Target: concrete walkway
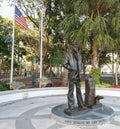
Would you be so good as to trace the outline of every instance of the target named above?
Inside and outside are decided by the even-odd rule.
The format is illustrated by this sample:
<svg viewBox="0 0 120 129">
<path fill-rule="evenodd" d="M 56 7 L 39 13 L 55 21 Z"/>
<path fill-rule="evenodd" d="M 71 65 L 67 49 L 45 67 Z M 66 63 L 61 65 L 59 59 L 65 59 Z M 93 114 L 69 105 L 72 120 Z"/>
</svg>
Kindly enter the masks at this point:
<svg viewBox="0 0 120 129">
<path fill-rule="evenodd" d="M 110 129 L 120 129 L 120 97 L 117 97 L 117 93 L 115 97 L 112 92 L 115 90 L 110 89 L 110 90 L 112 94 L 110 96 L 106 95 L 108 96 L 105 95 L 105 90 L 107 95 L 109 90 L 103 89 L 104 92 L 103 93 L 105 98 L 101 101 L 104 105 L 110 106 L 115 112 L 113 119 L 111 122 L 101 125 L 89 127 L 81 127 L 69 125 L 65 125 L 54 120 L 51 115 L 51 108 L 57 105 L 62 104 L 67 102 L 66 96 L 67 90 L 67 88 L 59 88 L 54 89 L 50 88 L 52 89 L 36 89 L 32 91 L 33 90 L 24 90 L 18 91 L 6 92 L 0 93 L 0 99 L 4 98 L 8 95 L 14 95 L 14 98 L 16 94 L 16 96 L 16 100 L 12 101 L 12 98 L 11 101 L 4 102 L 4 100 L 0 105 L 0 129 L 84 129 Z M 26 93 L 26 95 L 27 97 L 20 98 L 20 93 Z M 120 92 L 120 90 L 115 89 L 116 93 Z M 41 95 L 37 93 L 40 92 L 38 93 L 45 93 Z M 32 92 L 33 94 L 33 96 L 29 93 Z M 57 91 L 57 92 L 55 95 L 54 92 Z M 36 93 L 38 94 L 36 95 L 34 94 Z M 102 91 L 98 93 L 100 93 L 103 91 L 101 90 Z M 19 99 L 17 99 L 18 96 Z"/>
</svg>

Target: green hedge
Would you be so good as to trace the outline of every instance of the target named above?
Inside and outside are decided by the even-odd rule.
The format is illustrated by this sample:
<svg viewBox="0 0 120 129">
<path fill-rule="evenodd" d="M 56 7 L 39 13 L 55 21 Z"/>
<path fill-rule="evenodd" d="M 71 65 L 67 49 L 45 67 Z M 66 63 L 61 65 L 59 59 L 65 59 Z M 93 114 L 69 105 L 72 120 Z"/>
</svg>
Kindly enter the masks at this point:
<svg viewBox="0 0 120 129">
<path fill-rule="evenodd" d="M 10 90 L 10 85 L 6 83 L 0 82 L 0 91 L 3 91 Z"/>
</svg>

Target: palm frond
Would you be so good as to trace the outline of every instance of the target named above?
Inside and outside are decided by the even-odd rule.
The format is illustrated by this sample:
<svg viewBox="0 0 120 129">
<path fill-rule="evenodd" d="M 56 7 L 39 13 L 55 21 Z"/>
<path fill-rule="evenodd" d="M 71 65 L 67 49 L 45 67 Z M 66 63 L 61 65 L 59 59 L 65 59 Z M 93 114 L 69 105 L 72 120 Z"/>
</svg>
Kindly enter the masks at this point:
<svg viewBox="0 0 120 129">
<path fill-rule="evenodd" d="M 111 8 L 114 4 L 119 3 L 119 0 L 106 0 L 105 2 L 104 0 L 105 7 L 107 4 L 107 8 Z"/>
<path fill-rule="evenodd" d="M 116 33 L 120 33 L 120 17 L 113 17 L 112 22 L 111 20 L 112 24 L 112 25 Z"/>
<path fill-rule="evenodd" d="M 75 4 L 74 8 L 75 12 L 75 14 L 77 14 L 79 16 L 83 14 L 88 14 L 89 6 L 85 0 L 78 0 Z"/>
<path fill-rule="evenodd" d="M 96 30 L 97 33 L 101 33 L 102 31 L 102 33 L 107 32 L 107 19 L 106 18 L 99 15 L 99 16 L 96 17 L 93 23 L 93 29 Z"/>
<path fill-rule="evenodd" d="M 81 28 L 80 28 L 82 32 L 83 32 L 85 36 L 88 36 L 90 31 L 93 30 L 93 22 L 92 18 L 90 18 L 86 20 L 83 24 Z"/>
<path fill-rule="evenodd" d="M 61 27 L 66 31 L 64 32 L 70 32 L 72 28 L 73 29 L 75 26 L 75 16 L 70 14 L 71 15 L 67 15 L 61 23 L 60 26 Z"/>
<path fill-rule="evenodd" d="M 116 42 L 110 35 L 101 33 L 102 34 L 98 34 L 96 38 L 97 47 L 99 48 L 100 46 L 100 48 L 111 49 L 115 47 L 117 43 Z"/>
</svg>

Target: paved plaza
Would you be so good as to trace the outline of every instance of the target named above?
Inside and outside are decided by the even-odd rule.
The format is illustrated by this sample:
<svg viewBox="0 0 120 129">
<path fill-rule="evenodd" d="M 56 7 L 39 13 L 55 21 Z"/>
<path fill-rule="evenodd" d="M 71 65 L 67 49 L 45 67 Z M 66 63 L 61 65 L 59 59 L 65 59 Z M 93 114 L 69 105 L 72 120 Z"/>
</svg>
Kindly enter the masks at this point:
<svg viewBox="0 0 120 129">
<path fill-rule="evenodd" d="M 51 114 L 51 109 L 55 106 L 62 104 L 65 104 L 67 101 L 66 95 L 56 95 L 52 96 L 41 96 L 30 98 L 25 98 L 21 100 L 5 102 L 0 104 L 0 129 L 120 129 L 120 98 L 112 96 L 113 97 L 108 96 L 104 96 L 104 99 L 100 101 L 105 105 L 111 107 L 114 111 L 114 115 L 113 119 L 109 122 L 101 125 L 93 126 L 86 126 L 88 127 L 81 126 L 83 127 L 72 125 L 66 125 L 59 122 L 54 119 L 53 118 Z"/>
</svg>

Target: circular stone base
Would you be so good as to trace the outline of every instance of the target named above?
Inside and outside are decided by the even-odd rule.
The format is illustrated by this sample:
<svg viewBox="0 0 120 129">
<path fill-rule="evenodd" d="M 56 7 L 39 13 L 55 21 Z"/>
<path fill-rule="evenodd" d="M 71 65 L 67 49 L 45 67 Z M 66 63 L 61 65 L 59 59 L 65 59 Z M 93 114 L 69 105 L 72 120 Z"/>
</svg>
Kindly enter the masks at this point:
<svg viewBox="0 0 120 129">
<path fill-rule="evenodd" d="M 70 110 L 67 108 L 65 108 L 64 111 L 65 114 L 71 116 L 76 116 L 84 114 L 88 112 L 88 110 L 84 109 L 79 110 L 78 108 L 74 108 L 74 110 Z"/>
<path fill-rule="evenodd" d="M 102 107 L 101 108 L 93 109 L 87 109 L 87 112 L 86 113 L 74 116 L 70 116 L 64 113 L 64 109 L 68 108 L 67 107 L 67 105 L 65 104 L 61 104 L 63 105 L 59 105 L 53 108 L 52 109 L 52 114 L 53 118 L 60 122 L 64 123 L 65 124 L 76 125 L 85 126 L 89 125 L 89 126 L 91 125 L 102 124 L 106 122 L 109 122 L 111 119 L 113 115 L 114 111 L 109 107 L 102 105 Z"/>
</svg>

